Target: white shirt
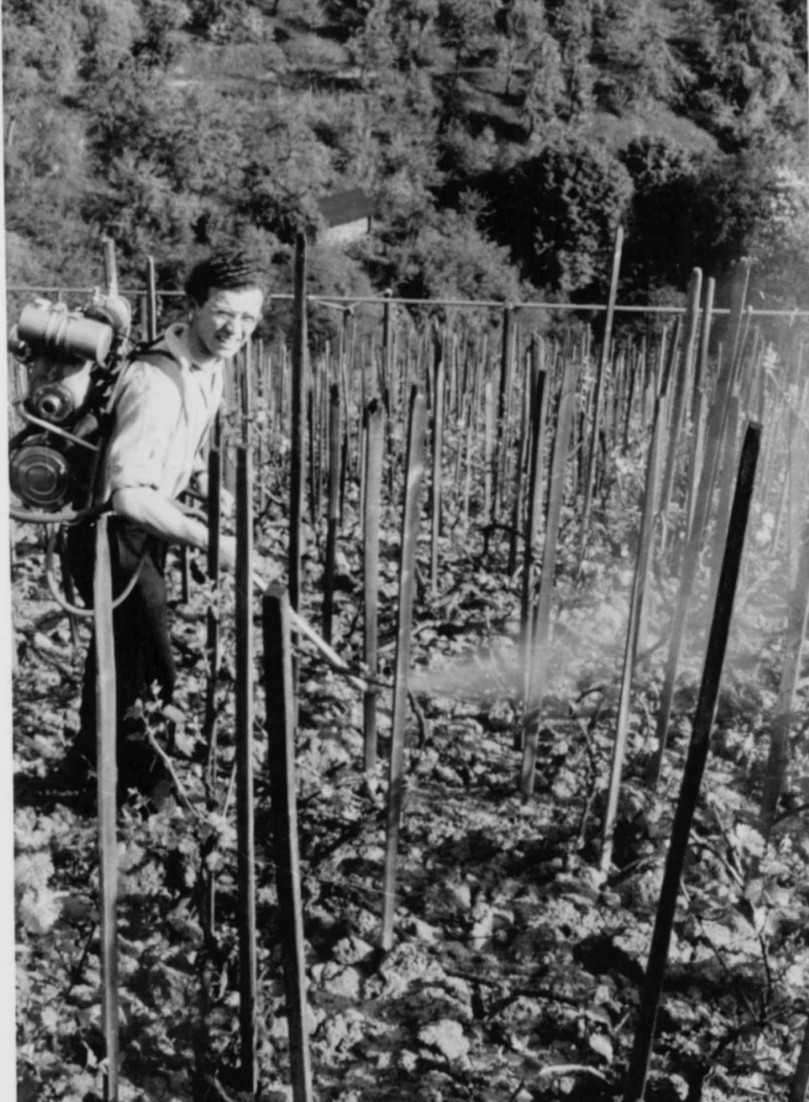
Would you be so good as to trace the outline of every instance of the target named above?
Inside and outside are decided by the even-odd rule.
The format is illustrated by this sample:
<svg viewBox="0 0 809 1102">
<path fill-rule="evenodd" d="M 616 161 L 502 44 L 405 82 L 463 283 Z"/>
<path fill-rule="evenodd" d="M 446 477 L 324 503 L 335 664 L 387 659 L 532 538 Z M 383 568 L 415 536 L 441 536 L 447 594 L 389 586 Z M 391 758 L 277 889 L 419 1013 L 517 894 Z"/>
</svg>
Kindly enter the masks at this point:
<svg viewBox="0 0 809 1102">
<path fill-rule="evenodd" d="M 170 326 L 156 345 L 141 354 L 124 369 L 114 406 L 115 424 L 105 454 L 101 481 L 102 501 L 107 501 L 116 490 L 135 487 L 151 487 L 169 499 L 174 499 L 185 490 L 193 472 L 199 468 L 198 460 L 222 397 L 223 387 L 223 365 L 221 361 L 210 366 L 200 367 L 191 362 L 185 337 L 186 325 Z"/>
</svg>

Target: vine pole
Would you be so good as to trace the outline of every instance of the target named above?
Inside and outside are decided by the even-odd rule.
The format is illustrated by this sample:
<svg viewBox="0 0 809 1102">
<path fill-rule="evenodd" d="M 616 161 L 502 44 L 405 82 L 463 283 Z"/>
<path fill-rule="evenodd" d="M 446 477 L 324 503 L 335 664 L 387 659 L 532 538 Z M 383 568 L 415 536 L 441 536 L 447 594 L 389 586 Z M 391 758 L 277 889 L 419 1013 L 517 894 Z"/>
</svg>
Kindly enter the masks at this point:
<svg viewBox="0 0 809 1102">
<path fill-rule="evenodd" d="M 241 375 L 242 434 L 237 446 L 235 611 L 236 645 L 236 705 L 235 727 L 237 811 L 237 866 L 239 913 L 239 964 L 241 1055 L 242 1076 L 245 1090 L 255 1093 L 257 1085 L 256 1018 L 257 986 L 255 850 L 254 829 L 254 795 L 252 749 L 254 717 L 254 678 L 253 669 L 254 637 L 252 612 L 253 490 L 250 419 L 252 412 L 250 361 L 246 357 Z"/>
<path fill-rule="evenodd" d="M 119 1035 L 118 1030 L 118 960 L 116 918 L 118 883 L 118 853 L 116 823 L 117 805 L 116 716 L 117 712 L 112 601 L 112 575 L 108 534 L 108 517 L 102 513 L 96 524 L 95 557 L 93 584 L 93 612 L 97 669 L 96 676 L 96 734 L 98 829 L 101 905 L 100 935 L 101 941 L 102 1022 L 106 1051 L 104 1089 L 104 1102 L 118 1102 Z"/>
<path fill-rule="evenodd" d="M 378 399 L 373 398 L 366 408 L 365 487 L 363 515 L 363 643 L 365 664 L 372 678 L 376 676 L 378 669 L 378 606 L 380 523 L 380 508 L 384 439 L 384 411 Z M 370 682 L 363 692 L 364 769 L 370 771 L 375 767 L 377 734 L 376 711 L 377 690 Z"/>
<path fill-rule="evenodd" d="M 710 740 L 730 625 L 759 450 L 761 429 L 758 424 L 748 424 L 744 438 L 716 600 L 690 742 L 671 833 L 671 837 L 653 932 L 644 985 L 641 992 L 637 1028 L 624 1089 L 624 1102 L 636 1102 L 643 1099 L 649 1062 L 662 992 L 677 901 L 690 833 L 709 750 Z"/>
<path fill-rule="evenodd" d="M 104 253 L 103 258 L 104 280 L 106 294 L 113 296 L 118 294 L 118 277 L 117 264 L 114 239 L 105 236 L 102 241 Z"/>
<path fill-rule="evenodd" d="M 612 861 L 614 832 L 617 815 L 621 781 L 629 731 L 631 685 L 635 663 L 650 559 L 654 521 L 654 510 L 660 453 L 661 425 L 665 399 L 665 392 L 657 396 L 654 407 L 652 433 L 648 447 L 647 464 L 641 522 L 631 594 L 616 726 L 606 807 L 603 820 L 600 868 L 602 873 L 608 873 Z"/>
<path fill-rule="evenodd" d="M 152 343 L 157 337 L 157 298 L 155 265 L 154 256 L 148 255 L 146 265 L 146 283 L 147 287 L 146 298 L 146 340 Z"/>
<path fill-rule="evenodd" d="M 295 715 L 290 632 L 290 611 L 287 593 L 281 583 L 273 582 L 265 590 L 262 603 L 264 655 L 264 675 L 272 826 L 290 1050 L 293 1102 L 312 1102 L 313 1093 L 306 1010 L 306 988 L 300 864 L 297 816 L 294 736 Z"/>
<path fill-rule="evenodd" d="M 415 586 L 415 558 L 420 516 L 421 493 L 424 471 L 424 445 L 426 413 L 424 397 L 415 386 L 411 392 L 406 463 L 406 482 L 404 509 L 402 518 L 396 650 L 386 832 L 386 846 L 383 890 L 382 949 L 387 952 L 393 945 L 396 879 L 396 860 L 404 792 L 404 728 L 407 704 L 407 685 L 410 655 L 412 614 Z"/>
<path fill-rule="evenodd" d="M 773 719 L 760 813 L 760 824 L 763 836 L 768 840 L 775 818 L 778 801 L 783 789 L 789 759 L 789 734 L 795 718 L 795 710 L 809 609 L 809 517 L 803 527 L 797 575 L 793 584 L 791 598 L 788 604 L 788 614 L 781 677 L 775 715 Z"/>
<path fill-rule="evenodd" d="M 616 303 L 624 234 L 623 227 L 619 225 L 616 230 L 613 248 L 611 276 L 604 332 L 596 375 L 589 448 L 587 452 L 587 458 L 584 479 L 584 500 L 582 511 L 580 549 L 580 564 L 583 559 L 588 534 L 595 477 L 595 469 L 599 439 L 603 386 L 609 360 Z"/>
<path fill-rule="evenodd" d="M 297 611 L 299 607 L 301 581 L 300 577 L 302 548 L 301 544 L 304 478 L 304 436 L 307 325 L 306 310 L 306 238 L 302 232 L 296 235 L 294 266 L 294 315 L 291 365 L 292 369 L 290 449 L 290 497 L 288 570 L 289 582 L 289 596 L 291 607 Z"/>
<path fill-rule="evenodd" d="M 526 677 L 525 696 L 526 719 L 520 784 L 523 798 L 528 800 L 534 790 L 540 714 L 545 690 L 551 606 L 554 584 L 559 531 L 578 377 L 578 363 L 571 359 L 566 364 L 562 385 L 559 410 L 551 463 L 548 510 L 542 559 L 540 592 L 532 628 L 529 661 L 529 671 Z"/>
<path fill-rule="evenodd" d="M 439 543 L 442 519 L 442 466 L 444 422 L 445 383 L 447 338 L 433 334 L 433 370 L 432 451 L 431 508 L 430 567 L 430 590 L 433 597 L 437 597 L 438 587 L 438 571 Z"/>
<path fill-rule="evenodd" d="M 809 1020 L 808 1018 L 805 1027 L 797 1064 L 790 1086 L 787 1102 L 806 1102 L 807 1095 L 809 1095 Z"/>
<path fill-rule="evenodd" d="M 700 472 L 705 445 L 705 426 L 708 386 L 708 360 L 715 292 L 715 280 L 711 277 L 706 282 L 702 313 L 702 327 L 700 338 L 699 356 L 696 358 L 693 385 L 691 419 L 694 433 L 687 492 L 684 527 L 687 533 L 691 528 Z"/>
<path fill-rule="evenodd" d="M 332 639 L 333 600 L 338 528 L 340 519 L 340 506 L 339 493 L 341 458 L 341 425 L 340 392 L 338 384 L 332 382 L 329 387 L 328 450 L 328 492 L 327 533 L 324 578 L 324 591 L 322 617 L 322 631 L 324 639 L 330 643 Z"/>
<path fill-rule="evenodd" d="M 221 415 L 217 413 L 212 426 L 210 447 L 208 457 L 208 524 L 207 577 L 211 585 L 211 594 L 206 616 L 206 653 L 208 661 L 203 735 L 206 746 L 206 783 L 209 806 L 213 809 L 216 771 L 217 741 L 218 734 L 217 727 L 216 691 L 221 654 L 220 611 L 220 538 L 222 471 L 222 436 Z M 212 935 L 215 928 L 215 878 L 212 869 L 206 891 L 204 924 L 207 934 Z M 211 835 L 211 846 L 215 835 Z"/>
<path fill-rule="evenodd" d="M 542 472 L 544 457 L 548 400 L 550 387 L 547 370 L 540 358 L 538 341 L 534 337 L 531 348 L 530 406 L 530 421 L 529 425 L 530 447 L 528 473 L 527 506 L 524 531 L 520 618 L 521 630 L 521 658 L 523 677 L 523 698 L 527 698 L 527 682 L 530 665 L 531 639 L 531 595 L 533 590 L 535 554 L 534 545 L 542 513 L 543 476 Z"/>
<path fill-rule="evenodd" d="M 699 306 L 702 288 L 702 270 L 694 267 L 689 285 L 687 305 L 679 354 L 678 368 L 674 375 L 674 387 L 668 424 L 668 445 L 662 475 L 660 494 L 662 513 L 661 517 L 663 532 L 661 539 L 661 551 L 667 543 L 669 515 L 667 507 L 672 495 L 678 456 L 683 451 L 681 431 L 687 428 L 690 413 L 685 406 L 688 395 L 688 383 L 692 373 L 700 315 Z"/>
<path fill-rule="evenodd" d="M 0 673 L 0 716 L 8 717 L 3 743 L 3 767 L 0 785 L 0 806 L 3 810 L 3 832 L 7 854 L 5 886 L 0 907 L 0 960 L 4 974 L 11 977 L 17 960 L 14 950 L 15 941 L 14 894 L 10 871 L 13 865 L 10 841 L 13 836 L 13 812 L 12 699 L 11 678 L 17 656 L 13 629 L 6 635 L 8 659 Z M 15 1091 L 15 1027 L 13 997 L 2 999 L 0 1023 L 0 1092 L 13 1099 Z M 4 535 L 0 542 L 0 623 L 12 625 L 10 569 L 13 553 L 12 539 Z M 6 506 L 8 502 L 8 417 L 0 418 L 0 485 Z M 0 349 L 0 407 L 10 409 L 8 357 L 5 340 Z M 0 250 L 0 331 L 7 333 L 7 290 L 5 250 Z M 5 225 L 4 173 L 0 172 L 0 222 Z M 3 108 L 2 78 L 0 80 L 0 116 Z M 0 145 L 0 169 L 3 161 L 4 148 Z M 3 62 L 0 58 L 0 79 L 3 73 Z"/>
<path fill-rule="evenodd" d="M 515 469 L 513 473 L 513 490 L 511 506 L 511 520 L 509 536 L 508 575 L 513 576 L 517 568 L 518 544 L 521 534 L 523 515 L 526 510 L 524 499 L 524 483 L 528 477 L 529 469 L 532 394 L 537 361 L 536 346 L 536 335 L 533 333 L 529 347 L 524 357 L 523 387 L 521 397 L 521 419 Z"/>
<path fill-rule="evenodd" d="M 495 426 L 496 430 L 496 443 L 492 444 L 491 459 L 492 479 L 491 512 L 488 518 L 490 530 L 494 531 L 499 512 L 505 472 L 505 458 L 508 447 L 509 432 L 508 423 L 508 398 L 512 367 L 514 324 L 514 305 L 509 302 L 503 306 L 502 323 L 502 337 Z"/>
</svg>

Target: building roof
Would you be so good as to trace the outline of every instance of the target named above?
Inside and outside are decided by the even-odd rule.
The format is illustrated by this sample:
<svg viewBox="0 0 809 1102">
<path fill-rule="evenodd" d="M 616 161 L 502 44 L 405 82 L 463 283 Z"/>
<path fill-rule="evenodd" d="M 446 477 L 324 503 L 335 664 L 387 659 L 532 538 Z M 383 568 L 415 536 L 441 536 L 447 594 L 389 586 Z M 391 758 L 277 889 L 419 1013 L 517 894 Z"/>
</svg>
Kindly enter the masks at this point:
<svg viewBox="0 0 809 1102">
<path fill-rule="evenodd" d="M 370 218 L 373 213 L 373 203 L 370 197 L 360 188 L 354 188 L 325 196 L 318 201 L 319 209 L 324 219 L 329 227 L 341 225 L 363 218 Z"/>
</svg>

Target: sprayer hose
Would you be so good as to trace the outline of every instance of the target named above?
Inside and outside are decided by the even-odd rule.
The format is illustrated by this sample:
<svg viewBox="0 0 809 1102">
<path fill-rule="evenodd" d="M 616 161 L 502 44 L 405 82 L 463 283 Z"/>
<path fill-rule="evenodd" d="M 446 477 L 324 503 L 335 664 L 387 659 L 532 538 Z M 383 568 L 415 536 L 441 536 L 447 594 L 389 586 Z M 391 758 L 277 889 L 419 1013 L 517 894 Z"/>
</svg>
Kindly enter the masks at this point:
<svg viewBox="0 0 809 1102">
<path fill-rule="evenodd" d="M 60 607 L 70 614 L 78 616 L 88 617 L 94 615 L 94 609 L 75 605 L 69 602 L 59 590 L 55 580 L 53 559 L 56 542 L 59 534 L 59 527 L 55 525 L 49 536 L 46 548 L 46 578 L 50 592 Z M 136 567 L 122 592 L 112 603 L 112 609 L 116 608 L 126 600 L 133 590 L 138 580 L 146 556 L 145 552 L 141 556 Z"/>
</svg>

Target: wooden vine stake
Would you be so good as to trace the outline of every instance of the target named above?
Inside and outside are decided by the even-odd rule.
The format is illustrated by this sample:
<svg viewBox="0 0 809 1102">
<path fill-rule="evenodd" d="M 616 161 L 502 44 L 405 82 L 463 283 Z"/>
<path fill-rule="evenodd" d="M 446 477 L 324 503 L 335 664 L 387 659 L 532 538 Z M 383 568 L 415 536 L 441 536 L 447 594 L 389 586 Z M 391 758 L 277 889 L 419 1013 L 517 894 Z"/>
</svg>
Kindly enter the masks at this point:
<svg viewBox="0 0 809 1102">
<path fill-rule="evenodd" d="M 559 528 L 563 499 L 578 376 L 578 363 L 571 359 L 565 366 L 551 465 L 548 511 L 542 560 L 540 594 L 532 631 L 532 639 L 525 685 L 525 733 L 521 777 L 521 791 L 526 800 L 533 794 L 538 743 L 539 720 L 546 678 L 551 605 L 554 583 Z"/>
<path fill-rule="evenodd" d="M 807 1020 L 796 1067 L 790 1086 L 787 1102 L 805 1102 L 809 1091 L 809 1020 Z"/>
<path fill-rule="evenodd" d="M 254 721 L 254 675 L 253 671 L 254 639 L 252 608 L 253 511 L 252 502 L 253 477 L 249 422 L 252 406 L 250 374 L 246 364 L 241 379 L 242 435 L 237 447 L 235 613 L 236 645 L 236 671 L 235 722 L 237 817 L 237 862 L 239 921 L 239 957 L 241 1064 L 244 1089 L 254 1094 L 257 1087 L 256 1013 L 257 971 L 253 763 L 252 758 L 252 737 Z"/>
<path fill-rule="evenodd" d="M 109 237 L 104 237 L 102 241 L 104 252 L 103 260 L 104 278 L 105 289 L 106 293 L 113 296 L 118 294 L 118 276 L 115 246 L 114 240 Z"/>
<path fill-rule="evenodd" d="M 156 276 L 154 257 L 150 255 L 147 259 L 146 268 L 146 283 L 147 287 L 146 298 L 146 340 L 150 342 L 156 340 L 158 334 L 157 323 L 157 299 Z"/>
<path fill-rule="evenodd" d="M 431 490 L 430 585 L 430 590 L 433 597 L 437 596 L 438 584 L 438 555 L 441 530 L 442 504 L 442 466 L 444 423 L 445 361 L 446 342 L 434 334 L 434 358 L 432 424 L 432 467 Z"/>
<path fill-rule="evenodd" d="M 484 387 L 484 490 L 483 515 L 486 519 L 486 526 L 484 530 L 484 554 L 488 551 L 489 541 L 492 528 L 494 514 L 493 505 L 493 489 L 494 481 L 493 474 L 495 451 L 495 411 L 493 385 L 491 379 L 486 379 Z"/>
<path fill-rule="evenodd" d="M 384 436 L 384 411 L 378 399 L 373 398 L 366 408 L 365 486 L 363 519 L 364 661 L 371 678 L 376 675 L 378 668 L 378 597 L 381 495 Z M 363 693 L 364 767 L 368 772 L 376 765 L 377 741 L 376 706 L 377 690 L 369 683 Z"/>
<path fill-rule="evenodd" d="M 205 781 L 209 805 L 213 811 L 216 769 L 217 735 L 217 684 L 221 655 L 220 616 L 220 539 L 222 472 L 222 438 L 221 417 L 218 413 L 213 422 L 208 460 L 208 526 L 207 577 L 211 584 L 211 598 L 206 617 L 206 651 L 208 662 L 203 735 L 207 749 Z M 207 934 L 212 935 L 215 928 L 215 880 L 212 872 L 208 884 L 204 920 Z M 210 845 L 214 844 L 215 835 L 211 834 Z"/>
<path fill-rule="evenodd" d="M 496 446 L 494 450 L 492 470 L 492 511 L 489 517 L 489 523 L 493 530 L 497 523 L 505 474 L 506 455 L 508 450 L 509 431 L 508 416 L 508 399 L 511 381 L 514 337 L 514 305 L 507 302 L 503 308 L 501 356 L 497 403 L 496 432 Z"/>
<path fill-rule="evenodd" d="M 104 1091 L 105 1102 L 118 1102 L 119 1035 L 118 1030 L 118 963 L 116 917 L 118 884 L 118 849 L 116 829 L 116 806 L 117 774 L 116 743 L 117 713 L 112 601 L 112 579 L 107 516 L 102 514 L 96 523 L 94 582 L 94 627 L 97 668 L 96 683 L 96 734 L 98 827 L 101 903 L 100 937 L 101 941 L 102 1025 L 106 1049 Z"/>
<path fill-rule="evenodd" d="M 291 415 L 290 442 L 290 495 L 288 563 L 289 597 L 293 609 L 297 610 L 300 602 L 301 538 L 304 480 L 304 422 L 305 414 L 307 329 L 306 306 L 306 238 L 301 232 L 296 237 L 294 268 L 294 311 L 292 354 Z"/>
<path fill-rule="evenodd" d="M 758 457 L 761 430 L 758 424 L 749 424 L 745 432 L 718 589 L 690 742 L 675 813 L 643 989 L 641 993 L 636 1034 L 624 1089 L 624 1102 L 643 1100 L 650 1056 L 661 997 L 678 894 L 690 832 L 707 758 L 730 623 Z"/>
<path fill-rule="evenodd" d="M 695 369 L 693 386 L 691 419 L 693 428 L 693 442 L 691 452 L 685 515 L 685 531 L 690 531 L 692 523 L 700 473 L 702 466 L 705 438 L 708 383 L 708 360 L 715 292 L 715 279 L 709 278 L 706 283 L 702 314 L 699 354 L 695 361 Z"/>
<path fill-rule="evenodd" d="M 652 433 L 649 445 L 641 523 L 631 595 L 616 726 L 606 807 L 603 822 L 600 868 L 603 873 L 608 873 L 612 860 L 614 831 L 629 729 L 631 684 L 635 663 L 651 552 L 661 431 L 663 394 L 655 401 Z"/>
<path fill-rule="evenodd" d="M 580 563 L 584 556 L 584 551 L 588 534 L 595 478 L 595 469 L 601 424 L 602 393 L 610 354 L 623 242 L 623 227 L 618 225 L 614 241 L 611 276 L 604 332 L 596 375 L 589 446 L 584 477 L 584 500 L 582 509 Z"/>
<path fill-rule="evenodd" d="M 523 672 L 523 699 L 527 698 L 530 663 L 531 641 L 531 597 L 534 581 L 534 546 L 542 513 L 543 469 L 549 388 L 547 371 L 539 365 L 537 341 L 533 340 L 531 353 L 532 372 L 530 384 L 531 395 L 529 432 L 530 440 L 526 517 L 524 530 L 521 599 L 521 660 Z"/>
<path fill-rule="evenodd" d="M 295 726 L 290 627 L 290 607 L 286 591 L 281 583 L 273 582 L 265 590 L 262 603 L 264 656 L 264 677 L 272 826 L 289 1038 L 293 1102 L 312 1102 L 313 1093 L 306 1010 L 306 989 L 300 865 L 297 816 L 294 734 Z"/>
<path fill-rule="evenodd" d="M 517 569 L 518 541 L 522 533 L 521 519 L 524 509 L 524 483 L 528 476 L 530 448 L 531 416 L 531 407 L 533 391 L 533 381 L 536 374 L 536 339 L 532 336 L 531 347 L 524 358 L 525 366 L 521 406 L 521 418 L 517 459 L 513 476 L 513 489 L 511 505 L 511 519 L 509 535 L 508 574 L 512 577 Z"/>
<path fill-rule="evenodd" d="M 717 472 L 717 482 L 718 490 L 710 552 L 710 564 L 712 576 L 717 576 L 721 566 L 723 547 L 731 505 L 734 484 L 733 479 L 740 422 L 742 415 L 739 393 L 733 393 L 728 400 L 721 465 Z"/>
<path fill-rule="evenodd" d="M 788 617 L 781 677 L 775 715 L 773 720 L 761 807 L 761 829 L 765 839 L 769 837 L 775 817 L 778 801 L 783 789 L 789 754 L 789 734 L 795 718 L 795 709 L 809 609 L 809 520 L 804 524 L 797 573 L 788 605 Z"/>
<path fill-rule="evenodd" d="M 661 544 L 665 543 L 668 533 L 669 514 L 667 509 L 672 493 L 678 457 L 683 451 L 682 429 L 687 428 L 689 413 L 686 403 L 688 395 L 688 382 L 691 378 L 700 316 L 699 305 L 702 288 L 702 270 L 694 267 L 689 285 L 688 295 L 678 367 L 675 373 L 668 428 L 668 445 L 662 476 L 660 494 L 662 513 L 661 517 L 664 533 Z M 689 449 L 693 461 L 694 451 Z"/>
<path fill-rule="evenodd" d="M 411 390 L 406 461 L 406 487 L 401 533 L 396 653 L 393 695 L 393 707 L 386 833 L 386 847 L 383 890 L 382 949 L 386 951 L 392 948 L 396 882 L 396 862 L 404 789 L 404 731 L 407 702 L 407 685 L 410 655 L 412 613 L 415 584 L 415 563 L 420 517 L 421 495 L 424 471 L 424 445 L 426 410 L 424 396 L 415 387 Z"/>
<path fill-rule="evenodd" d="M 328 444 L 329 448 L 327 533 L 324 578 L 324 592 L 322 618 L 323 638 L 330 643 L 332 638 L 333 598 L 337 537 L 340 515 L 341 427 L 340 392 L 338 384 L 332 383 L 329 388 Z"/>
<path fill-rule="evenodd" d="M 213 770 L 215 754 L 216 732 L 216 679 L 220 661 L 219 602 L 221 503 L 222 477 L 222 431 L 221 416 L 217 413 L 212 426 L 207 466 L 208 488 L 207 516 L 208 520 L 207 577 L 211 583 L 213 592 L 211 604 L 207 613 L 207 641 L 206 646 L 209 666 L 206 693 L 204 732 L 208 749 L 208 771 Z"/>
</svg>

